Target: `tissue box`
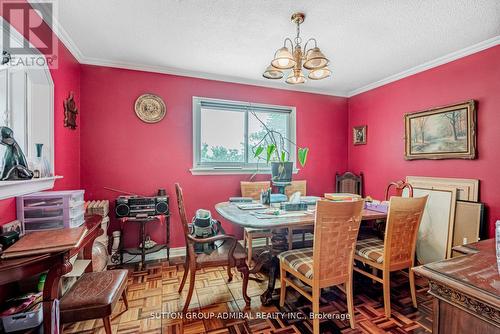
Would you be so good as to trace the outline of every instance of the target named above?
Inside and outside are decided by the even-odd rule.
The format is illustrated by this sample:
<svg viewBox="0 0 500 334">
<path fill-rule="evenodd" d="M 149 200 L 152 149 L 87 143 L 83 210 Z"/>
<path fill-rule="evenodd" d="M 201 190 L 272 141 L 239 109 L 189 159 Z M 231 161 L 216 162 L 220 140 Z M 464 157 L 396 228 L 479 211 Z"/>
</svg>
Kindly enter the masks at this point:
<svg viewBox="0 0 500 334">
<path fill-rule="evenodd" d="M 271 194 L 270 197 L 270 203 L 278 203 L 285 202 L 289 199 L 288 198 L 286 195 L 282 194 Z"/>
<path fill-rule="evenodd" d="M 307 203 L 302 202 L 300 203 L 281 203 L 280 208 L 282 209 L 280 210 L 291 211 L 303 211 L 307 210 L 308 206 Z"/>
</svg>

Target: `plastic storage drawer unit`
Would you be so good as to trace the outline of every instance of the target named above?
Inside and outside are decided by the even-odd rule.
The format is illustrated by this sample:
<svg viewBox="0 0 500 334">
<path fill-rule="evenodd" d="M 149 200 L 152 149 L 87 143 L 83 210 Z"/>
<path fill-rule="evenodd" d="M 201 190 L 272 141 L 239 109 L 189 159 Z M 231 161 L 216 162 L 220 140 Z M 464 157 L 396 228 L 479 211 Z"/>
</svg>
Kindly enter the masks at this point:
<svg viewBox="0 0 500 334">
<path fill-rule="evenodd" d="M 17 218 L 23 222 L 25 231 L 47 230 L 52 229 L 71 228 L 81 226 L 84 222 L 84 215 L 85 211 L 84 198 L 84 190 L 73 190 L 71 191 L 53 191 L 41 192 L 27 195 L 17 198 Z"/>
</svg>

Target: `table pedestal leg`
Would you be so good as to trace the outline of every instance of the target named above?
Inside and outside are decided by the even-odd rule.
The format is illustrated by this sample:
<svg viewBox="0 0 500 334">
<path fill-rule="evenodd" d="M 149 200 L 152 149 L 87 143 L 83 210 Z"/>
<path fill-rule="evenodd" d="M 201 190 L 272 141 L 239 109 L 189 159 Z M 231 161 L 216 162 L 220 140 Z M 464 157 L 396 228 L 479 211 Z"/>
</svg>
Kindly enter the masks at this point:
<svg viewBox="0 0 500 334">
<path fill-rule="evenodd" d="M 265 264 L 269 269 L 268 289 L 260 296 L 262 305 L 268 305 L 272 302 L 272 297 L 275 287 L 276 280 L 279 276 L 279 262 L 277 255 L 287 250 L 288 249 L 287 230 L 285 229 L 272 230 L 271 249 L 267 250 L 260 254 L 256 262 L 256 264 L 250 271 L 250 273 L 257 273 Z"/>
</svg>

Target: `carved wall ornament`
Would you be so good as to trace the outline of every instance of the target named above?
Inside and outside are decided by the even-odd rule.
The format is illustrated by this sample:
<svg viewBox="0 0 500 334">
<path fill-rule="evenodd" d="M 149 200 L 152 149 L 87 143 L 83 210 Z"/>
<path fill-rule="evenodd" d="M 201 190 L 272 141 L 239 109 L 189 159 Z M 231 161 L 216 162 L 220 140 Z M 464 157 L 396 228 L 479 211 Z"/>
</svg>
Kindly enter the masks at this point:
<svg viewBox="0 0 500 334">
<path fill-rule="evenodd" d="M 74 93 L 70 91 L 69 96 L 65 101 L 64 99 L 64 126 L 74 130 L 77 127 L 76 120 L 78 113 L 78 109 L 75 102 L 74 97 Z"/>
<path fill-rule="evenodd" d="M 138 117 L 143 121 L 147 123 L 156 123 L 162 120 L 166 113 L 166 107 L 164 102 L 161 97 L 153 94 L 144 94 L 139 96 L 135 102 L 135 112 Z"/>
</svg>

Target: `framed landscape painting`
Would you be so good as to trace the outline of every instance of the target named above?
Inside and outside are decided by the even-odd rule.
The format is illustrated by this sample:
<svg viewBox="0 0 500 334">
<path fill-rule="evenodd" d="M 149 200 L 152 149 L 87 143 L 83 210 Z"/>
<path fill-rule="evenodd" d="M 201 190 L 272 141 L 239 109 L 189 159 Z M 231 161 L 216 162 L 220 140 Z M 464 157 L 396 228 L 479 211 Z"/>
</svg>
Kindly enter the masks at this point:
<svg viewBox="0 0 500 334">
<path fill-rule="evenodd" d="M 476 116 L 475 101 L 471 100 L 457 104 L 436 108 L 422 112 L 410 113 L 405 115 L 405 159 L 409 160 L 420 159 L 476 159 Z"/>
</svg>

